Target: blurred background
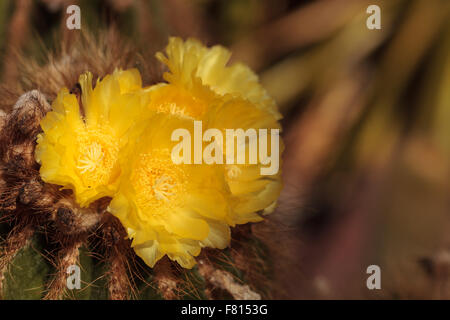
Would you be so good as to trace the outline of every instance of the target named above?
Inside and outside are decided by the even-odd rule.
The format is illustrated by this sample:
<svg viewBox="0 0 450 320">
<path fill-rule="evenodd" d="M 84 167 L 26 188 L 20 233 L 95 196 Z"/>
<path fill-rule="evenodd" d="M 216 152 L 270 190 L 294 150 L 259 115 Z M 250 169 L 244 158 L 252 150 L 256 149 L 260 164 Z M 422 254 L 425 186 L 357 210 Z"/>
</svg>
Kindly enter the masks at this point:
<svg viewBox="0 0 450 320">
<path fill-rule="evenodd" d="M 284 116 L 283 123 L 286 148 L 283 157 L 284 188 L 277 211 L 272 215 L 270 223 L 255 225 L 253 230 L 268 240 L 273 255 L 278 298 L 297 299 L 388 299 L 450 299 L 450 1 L 445 0 L 106 0 L 0 0 L 0 82 L 12 84 L 19 81 L 17 53 L 43 61 L 42 48 L 54 49 L 61 38 L 75 37 L 78 31 L 66 29 L 66 7 L 71 4 L 80 5 L 82 29 L 97 30 L 114 27 L 142 51 L 151 52 L 164 49 L 169 35 L 198 38 L 208 45 L 221 44 L 233 50 L 233 60 L 245 62 L 258 73 L 264 86 L 276 100 Z M 381 30 L 368 30 L 366 8 L 373 3 L 381 8 Z M 368 265 L 378 265 L 381 269 L 381 290 L 367 290 Z"/>
</svg>

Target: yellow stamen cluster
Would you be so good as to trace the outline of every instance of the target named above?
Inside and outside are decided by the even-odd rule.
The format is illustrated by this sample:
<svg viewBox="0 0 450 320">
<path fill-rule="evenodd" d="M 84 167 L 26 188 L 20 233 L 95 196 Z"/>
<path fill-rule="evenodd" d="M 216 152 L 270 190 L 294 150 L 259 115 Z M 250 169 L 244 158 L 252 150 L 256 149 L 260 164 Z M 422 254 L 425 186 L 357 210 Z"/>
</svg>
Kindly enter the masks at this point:
<svg viewBox="0 0 450 320">
<path fill-rule="evenodd" d="M 106 134 L 98 130 L 89 130 L 77 137 L 77 142 L 79 150 L 79 154 L 76 168 L 85 183 L 89 186 L 95 184 L 108 184 L 115 165 L 116 165 L 118 159 L 119 147 L 117 142 L 112 139 L 111 135 Z"/>
</svg>

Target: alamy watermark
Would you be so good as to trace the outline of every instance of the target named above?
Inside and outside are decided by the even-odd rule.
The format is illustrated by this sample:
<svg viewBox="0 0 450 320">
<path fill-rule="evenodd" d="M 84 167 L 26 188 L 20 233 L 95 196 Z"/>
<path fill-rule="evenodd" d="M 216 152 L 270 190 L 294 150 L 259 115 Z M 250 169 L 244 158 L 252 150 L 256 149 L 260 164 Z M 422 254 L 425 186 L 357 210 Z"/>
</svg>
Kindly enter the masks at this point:
<svg viewBox="0 0 450 320">
<path fill-rule="evenodd" d="M 189 130 L 182 128 L 177 129 L 172 132 L 171 141 L 181 141 L 172 149 L 171 156 L 173 163 L 180 164 L 262 164 L 260 171 L 261 175 L 274 175 L 278 173 L 279 169 L 279 149 L 280 129 L 255 129 L 251 128 L 244 131 L 243 129 L 225 129 L 225 140 L 221 130 L 213 128 L 207 129 L 203 134 L 202 125 L 202 121 L 194 121 L 194 137 L 192 137 Z M 203 151 L 203 142 L 211 142 L 206 146 Z M 194 144 L 192 150 L 192 139 Z"/>
<path fill-rule="evenodd" d="M 366 9 L 366 13 L 371 15 L 367 18 L 366 23 L 366 25 L 369 30 L 373 30 L 377 29 L 377 30 L 381 29 L 381 10 L 379 6 L 377 5 L 371 5 Z"/>
</svg>

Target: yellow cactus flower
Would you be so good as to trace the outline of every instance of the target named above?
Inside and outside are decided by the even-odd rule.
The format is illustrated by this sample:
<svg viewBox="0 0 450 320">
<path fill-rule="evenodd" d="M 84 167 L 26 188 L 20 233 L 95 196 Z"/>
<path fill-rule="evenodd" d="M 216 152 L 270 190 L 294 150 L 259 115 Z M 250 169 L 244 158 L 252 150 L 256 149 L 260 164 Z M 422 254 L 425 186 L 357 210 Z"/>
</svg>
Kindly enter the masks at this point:
<svg viewBox="0 0 450 320">
<path fill-rule="evenodd" d="M 164 74 L 167 84 L 159 84 L 151 88 L 152 99 L 149 106 L 151 110 L 178 115 L 187 118 L 204 121 L 205 128 L 219 128 L 225 136 L 225 129 L 281 129 L 278 121 L 281 116 L 274 101 L 260 84 L 257 76 L 245 65 L 238 63 L 227 66 L 231 53 L 226 49 L 220 46 L 207 48 L 198 41 L 193 39 L 183 41 L 179 38 L 170 38 L 166 51 L 166 55 L 157 52 L 157 58 L 169 67 L 169 71 Z M 261 175 L 260 170 L 263 165 L 260 160 L 255 164 L 225 164 L 225 178 L 235 199 L 234 218 L 234 223 L 244 223 L 252 221 L 260 221 L 261 217 L 256 212 L 270 213 L 274 208 L 282 186 L 280 172 L 270 176 Z M 280 154 L 283 147 L 280 139 Z"/>
<path fill-rule="evenodd" d="M 43 133 L 38 136 L 35 156 L 37 161 L 41 164 L 40 175 L 45 182 L 60 185 L 64 188 L 72 189 L 78 203 L 83 207 L 100 198 L 107 196 L 113 196 L 118 183 L 121 170 L 118 164 L 119 151 L 125 143 L 128 130 L 143 113 L 144 108 L 148 105 L 148 95 L 143 93 L 140 73 L 135 69 L 125 71 L 117 70 L 100 81 L 92 89 L 92 73 L 81 74 L 79 81 L 82 90 L 81 107 L 75 95 L 70 93 L 66 87 L 61 90 L 52 105 L 52 111 L 47 114 L 41 122 Z"/>
<path fill-rule="evenodd" d="M 129 237 L 133 239 L 132 245 L 136 253 L 151 267 L 165 254 L 185 268 L 192 268 L 195 263 L 194 257 L 198 255 L 202 247 L 225 248 L 230 242 L 229 219 L 231 202 L 229 190 L 224 178 L 223 167 L 218 165 L 208 165 L 174 164 L 171 154 L 176 143 L 170 140 L 173 131 L 182 127 L 193 133 L 193 121 L 168 114 L 159 114 L 152 118 L 143 132 L 136 131 L 136 137 L 132 139 L 121 156 L 121 162 L 124 169 L 119 188 L 108 209 L 113 214 L 118 217 L 128 232 Z"/>
</svg>

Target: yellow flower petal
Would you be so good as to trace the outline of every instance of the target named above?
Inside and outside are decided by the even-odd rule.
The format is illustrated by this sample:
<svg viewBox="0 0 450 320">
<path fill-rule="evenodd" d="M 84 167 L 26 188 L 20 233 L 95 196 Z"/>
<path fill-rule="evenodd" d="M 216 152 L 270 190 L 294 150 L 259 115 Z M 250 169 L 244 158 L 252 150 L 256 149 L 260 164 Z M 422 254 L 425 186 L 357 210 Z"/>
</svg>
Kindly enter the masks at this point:
<svg viewBox="0 0 450 320">
<path fill-rule="evenodd" d="M 180 237 L 190 239 L 199 240 L 203 240 L 208 236 L 209 232 L 209 226 L 204 220 L 196 218 L 191 217 L 191 213 L 181 209 L 168 215 L 165 220 L 166 224 L 165 225 L 168 231 Z"/>
</svg>

